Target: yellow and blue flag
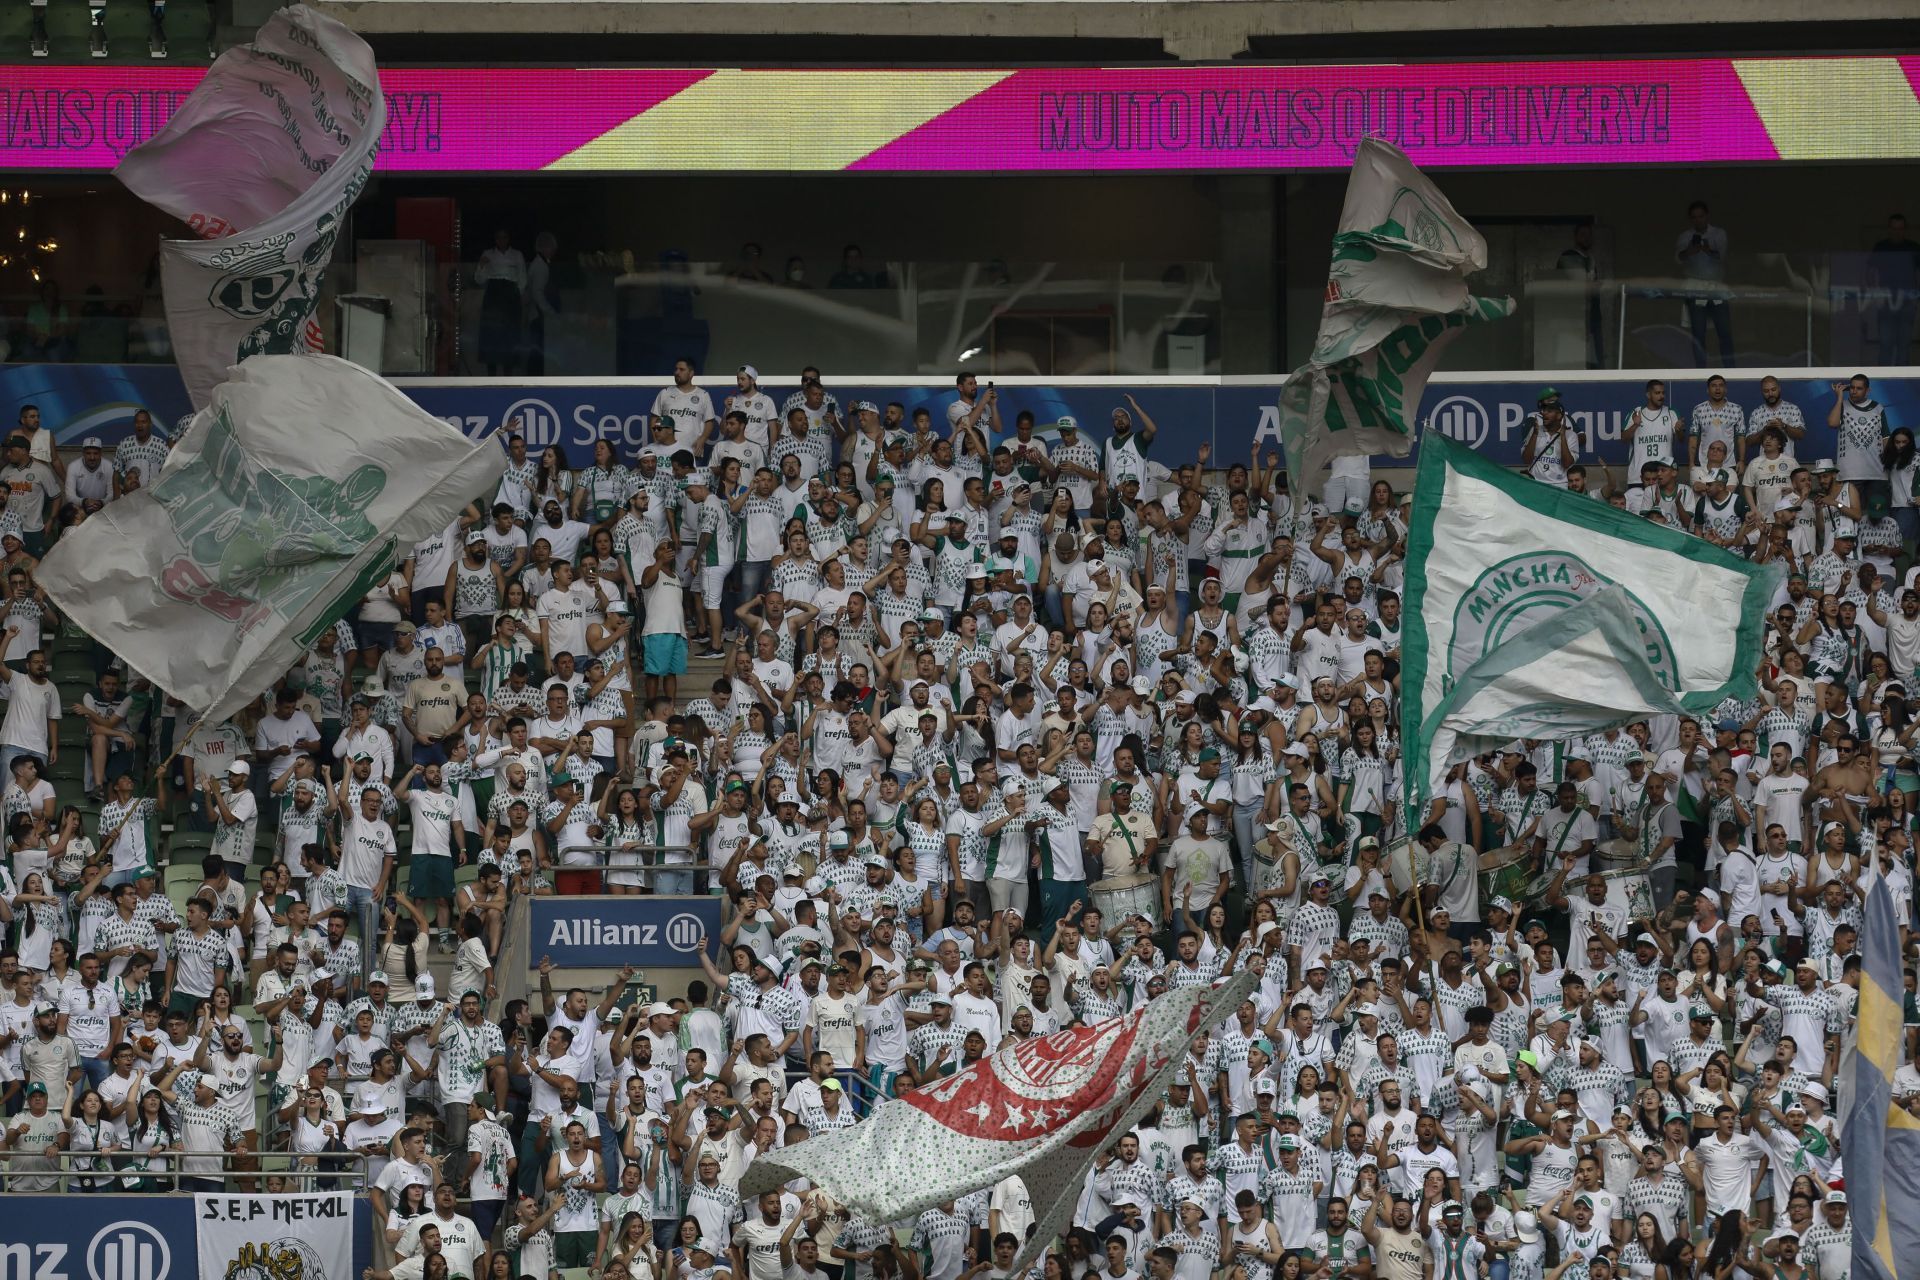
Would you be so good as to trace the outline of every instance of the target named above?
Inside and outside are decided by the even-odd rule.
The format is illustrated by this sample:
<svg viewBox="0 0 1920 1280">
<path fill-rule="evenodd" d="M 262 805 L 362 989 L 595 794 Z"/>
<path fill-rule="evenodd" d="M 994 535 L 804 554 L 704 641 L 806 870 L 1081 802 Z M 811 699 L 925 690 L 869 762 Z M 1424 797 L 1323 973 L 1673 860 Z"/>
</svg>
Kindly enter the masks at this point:
<svg viewBox="0 0 1920 1280">
<path fill-rule="evenodd" d="M 1894 905 L 1885 878 L 1875 876 L 1865 899 L 1858 1009 L 1858 1043 L 1846 1081 L 1844 1171 L 1853 1233 L 1852 1280 L 1909 1280 L 1920 1275 L 1920 1119 L 1892 1101 L 1891 1080 L 1902 1058 L 1904 985 L 1900 963 L 1900 935 Z"/>
</svg>

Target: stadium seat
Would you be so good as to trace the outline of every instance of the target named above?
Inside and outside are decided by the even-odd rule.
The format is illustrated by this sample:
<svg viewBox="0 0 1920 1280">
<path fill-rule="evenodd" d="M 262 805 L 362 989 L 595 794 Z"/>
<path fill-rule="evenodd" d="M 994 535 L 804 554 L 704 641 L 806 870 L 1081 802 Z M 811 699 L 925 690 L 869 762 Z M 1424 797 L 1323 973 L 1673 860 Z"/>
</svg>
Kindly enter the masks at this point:
<svg viewBox="0 0 1920 1280">
<path fill-rule="evenodd" d="M 200 859 L 213 849 L 213 837 L 211 833 L 176 829 L 167 840 L 167 860 L 169 865 L 186 864 L 198 868 Z"/>
<path fill-rule="evenodd" d="M 197 863 L 173 862 L 163 869 L 163 887 L 169 897 L 184 900 L 184 896 L 202 882 L 202 870 Z"/>
<path fill-rule="evenodd" d="M 53 680 L 64 687 L 70 683 L 79 683 L 86 689 L 91 689 L 97 683 L 90 653 L 78 654 L 71 652 L 53 654 L 50 673 Z"/>
</svg>

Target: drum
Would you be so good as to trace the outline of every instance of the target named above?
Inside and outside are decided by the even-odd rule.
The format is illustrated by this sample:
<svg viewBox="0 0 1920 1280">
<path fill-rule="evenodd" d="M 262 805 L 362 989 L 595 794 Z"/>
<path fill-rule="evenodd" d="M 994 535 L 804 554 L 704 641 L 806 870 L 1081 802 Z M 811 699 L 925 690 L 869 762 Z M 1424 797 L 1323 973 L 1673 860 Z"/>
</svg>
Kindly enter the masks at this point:
<svg viewBox="0 0 1920 1280">
<path fill-rule="evenodd" d="M 1300 869 L 1296 882 L 1296 896 L 1304 890 L 1306 877 L 1317 861 L 1314 849 L 1301 850 L 1295 847 L 1297 835 L 1290 823 L 1268 825 L 1269 835 L 1255 842 L 1254 849 L 1255 892 L 1276 890 L 1284 881 L 1284 856 L 1290 851 L 1296 853 L 1296 862 Z"/>
<path fill-rule="evenodd" d="M 1631 866 L 1638 862 L 1638 853 L 1633 841 L 1617 839 L 1597 843 L 1591 862 L 1592 869 L 1602 873 Z"/>
<path fill-rule="evenodd" d="M 1416 884 L 1416 875 L 1412 860 L 1412 842 L 1407 839 L 1397 839 L 1388 847 L 1385 864 L 1389 886 L 1396 894 L 1406 892 Z"/>
<path fill-rule="evenodd" d="M 1630 867 L 1600 872 L 1607 885 L 1606 907 L 1623 911 L 1628 919 L 1651 918 L 1655 912 L 1649 878 L 1645 872 Z M 1588 937 L 1587 926 L 1577 917 L 1569 934 L 1568 956 L 1585 956 Z"/>
<path fill-rule="evenodd" d="M 1646 873 L 1636 868 L 1623 867 L 1599 872 L 1607 882 L 1608 892 L 1607 905 L 1625 907 L 1629 919 L 1650 918 L 1655 914 L 1656 907 L 1652 900 L 1650 880 Z"/>
<path fill-rule="evenodd" d="M 1481 883 L 1481 901 L 1483 906 L 1496 897 L 1505 897 L 1517 904 L 1523 900 L 1530 874 L 1527 852 L 1522 846 L 1508 846 L 1484 852 L 1479 858 L 1479 871 Z"/>
<path fill-rule="evenodd" d="M 1093 903 L 1101 911 L 1103 924 L 1109 930 L 1135 915 L 1143 915 L 1158 928 L 1161 923 L 1159 885 L 1156 877 L 1148 873 L 1121 877 L 1110 877 L 1094 884 L 1090 890 Z"/>
<path fill-rule="evenodd" d="M 1285 850 L 1281 844 L 1281 831 L 1269 828 L 1269 834 L 1255 841 L 1253 848 L 1255 864 L 1256 889 L 1270 888 L 1279 882 L 1281 861 Z"/>
</svg>

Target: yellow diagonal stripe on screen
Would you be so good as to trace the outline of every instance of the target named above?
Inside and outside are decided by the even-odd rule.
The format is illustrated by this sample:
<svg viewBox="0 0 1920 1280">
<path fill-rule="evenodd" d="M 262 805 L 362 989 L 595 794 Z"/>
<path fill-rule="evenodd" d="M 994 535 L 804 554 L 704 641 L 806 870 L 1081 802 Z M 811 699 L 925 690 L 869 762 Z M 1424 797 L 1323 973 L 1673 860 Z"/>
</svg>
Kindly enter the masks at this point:
<svg viewBox="0 0 1920 1280">
<path fill-rule="evenodd" d="M 1735 60 L 1734 67 L 1783 160 L 1869 159 L 1920 156 L 1920 100 L 1895 58 L 1888 57 Z"/>
<path fill-rule="evenodd" d="M 1012 71 L 794 71 L 722 69 L 546 166 L 552 170 L 716 170 L 837 171 L 1007 78 Z"/>
</svg>

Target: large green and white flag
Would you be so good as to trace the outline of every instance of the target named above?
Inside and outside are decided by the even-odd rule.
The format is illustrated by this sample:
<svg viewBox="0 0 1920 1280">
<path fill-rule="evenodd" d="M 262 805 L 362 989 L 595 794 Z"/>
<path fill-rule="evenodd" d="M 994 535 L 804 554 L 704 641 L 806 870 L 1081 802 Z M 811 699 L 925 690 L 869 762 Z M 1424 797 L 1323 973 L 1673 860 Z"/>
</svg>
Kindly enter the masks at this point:
<svg viewBox="0 0 1920 1280">
<path fill-rule="evenodd" d="M 222 53 L 156 136 L 127 154 L 114 173 L 131 192 L 188 225 L 197 239 L 160 242 L 160 269 L 170 338 L 192 405 L 202 409 L 230 366 L 252 355 L 316 352 L 321 346 L 314 310 L 346 213 L 370 177 L 385 123 L 385 105 L 372 52 L 364 40 L 337 19 L 297 4 L 278 9 L 261 26 L 253 42 Z"/>
<path fill-rule="evenodd" d="M 1396 146 L 1370 137 L 1358 146 L 1336 237 L 1318 337 L 1309 361 L 1287 379 L 1279 400 L 1279 430 L 1295 492 L 1316 490 L 1320 473 L 1334 456 L 1381 453 L 1403 458 L 1410 452 L 1413 424 L 1424 387 L 1444 347 L 1470 323 L 1506 317 L 1512 311 L 1512 299 L 1471 296 L 1466 276 L 1487 266 L 1486 242 Z"/>
<path fill-rule="evenodd" d="M 1708 711 L 1725 698 L 1751 695 L 1760 658 L 1765 609 L 1781 581 L 1779 565 L 1753 565 L 1697 537 L 1616 510 L 1604 502 L 1524 478 L 1430 431 L 1422 439 L 1405 567 L 1402 686 L 1406 726 L 1404 775 L 1418 805 L 1435 792 L 1450 760 L 1518 736 L 1560 741 L 1647 714 Z"/>
<path fill-rule="evenodd" d="M 1429 797 L 1441 786 L 1451 765 L 1497 749 L 1519 738 L 1558 741 L 1615 727 L 1652 715 L 1683 714 L 1686 709 L 1664 684 L 1649 657 L 1631 596 L 1619 585 L 1610 585 L 1490 650 L 1451 687 L 1427 722 L 1436 725 L 1427 748 Z"/>
<path fill-rule="evenodd" d="M 108 638 L 130 665 L 207 720 L 226 718 L 271 686 L 317 638 L 386 577 L 415 543 L 447 528 L 473 498 L 491 491 L 505 467 L 504 453 L 491 441 L 477 442 L 421 409 L 379 376 L 345 360 L 324 356 L 256 356 L 236 367 L 186 429 L 151 486 L 113 502 L 63 537 L 43 562 L 39 579 L 58 608 L 92 636 Z"/>
</svg>

